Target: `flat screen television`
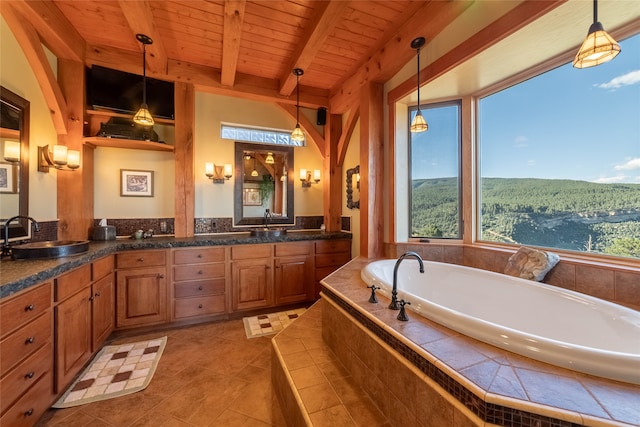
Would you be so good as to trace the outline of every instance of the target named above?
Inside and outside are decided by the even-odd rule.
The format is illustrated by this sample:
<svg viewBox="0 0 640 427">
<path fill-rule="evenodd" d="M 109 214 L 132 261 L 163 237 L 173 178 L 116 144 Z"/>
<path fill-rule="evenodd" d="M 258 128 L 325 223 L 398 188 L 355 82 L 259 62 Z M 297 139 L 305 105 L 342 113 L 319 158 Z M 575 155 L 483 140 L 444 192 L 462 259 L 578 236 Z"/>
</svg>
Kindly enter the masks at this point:
<svg viewBox="0 0 640 427">
<path fill-rule="evenodd" d="M 86 69 L 86 88 L 87 104 L 94 109 L 104 109 L 125 114 L 134 114 L 138 109 L 142 101 L 143 80 L 142 76 L 95 65 Z M 146 97 L 149 110 L 154 117 L 170 119 L 174 119 L 174 83 L 146 77 Z"/>
</svg>

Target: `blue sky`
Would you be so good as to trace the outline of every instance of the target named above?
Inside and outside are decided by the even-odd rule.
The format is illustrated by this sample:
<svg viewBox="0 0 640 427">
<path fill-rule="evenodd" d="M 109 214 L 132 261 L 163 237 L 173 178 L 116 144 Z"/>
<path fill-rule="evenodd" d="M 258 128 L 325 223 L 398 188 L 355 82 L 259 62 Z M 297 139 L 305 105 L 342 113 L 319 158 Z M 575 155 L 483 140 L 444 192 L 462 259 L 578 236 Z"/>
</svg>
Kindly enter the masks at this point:
<svg viewBox="0 0 640 427">
<path fill-rule="evenodd" d="M 570 64 L 484 99 L 480 103 L 480 138 L 481 172 L 483 177 L 571 179 L 605 183 L 640 183 L 640 34 L 621 42 L 622 52 L 610 62 L 587 69 L 576 69 Z M 427 133 L 418 135 L 413 148 L 413 178 L 432 178 L 456 175 L 457 151 L 451 142 L 442 147 L 442 141 L 453 140 L 455 129 L 449 118 L 454 114 L 425 109 L 423 113 L 430 127 Z"/>
</svg>

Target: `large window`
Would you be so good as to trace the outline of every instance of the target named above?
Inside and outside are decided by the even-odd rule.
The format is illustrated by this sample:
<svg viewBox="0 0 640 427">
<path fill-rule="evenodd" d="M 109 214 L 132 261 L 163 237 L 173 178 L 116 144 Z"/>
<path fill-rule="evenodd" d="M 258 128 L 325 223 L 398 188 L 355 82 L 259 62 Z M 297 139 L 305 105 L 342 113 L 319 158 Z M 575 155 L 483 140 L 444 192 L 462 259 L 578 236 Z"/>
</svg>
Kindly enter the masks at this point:
<svg viewBox="0 0 640 427">
<path fill-rule="evenodd" d="M 640 258 L 640 34 L 620 42 L 622 51 L 614 60 L 594 68 L 576 69 L 567 64 L 483 98 L 479 100 L 480 209 L 481 215 L 480 240 L 531 245 L 584 252 Z"/>
<path fill-rule="evenodd" d="M 428 132 L 410 134 L 410 177 L 410 236 L 424 238 L 461 238 L 460 162 L 461 130 L 461 103 L 457 101 L 422 106 L 422 112 L 429 126 Z M 415 115 L 417 109 L 414 107 L 409 110 L 409 124 Z"/>
</svg>

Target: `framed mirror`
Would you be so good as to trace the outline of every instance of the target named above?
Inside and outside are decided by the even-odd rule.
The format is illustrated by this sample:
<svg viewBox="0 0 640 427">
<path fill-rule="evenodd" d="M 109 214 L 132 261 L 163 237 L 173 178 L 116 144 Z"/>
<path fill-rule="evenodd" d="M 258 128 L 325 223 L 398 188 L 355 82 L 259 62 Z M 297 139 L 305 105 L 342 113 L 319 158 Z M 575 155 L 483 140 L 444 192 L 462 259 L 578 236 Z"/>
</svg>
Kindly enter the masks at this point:
<svg viewBox="0 0 640 427">
<path fill-rule="evenodd" d="M 347 206 L 350 209 L 359 209 L 360 205 L 360 170 L 359 165 L 346 171 L 346 184 Z"/>
<path fill-rule="evenodd" d="M 0 148 L 2 155 L 0 159 L 0 221 L 3 225 L 7 219 L 17 215 L 29 216 L 29 140 L 30 116 L 30 102 L 0 85 Z M 30 236 L 30 225 L 26 219 L 10 223 L 9 238 Z M 16 156 L 18 161 L 5 161 L 5 147 L 13 143 L 19 145 L 19 152 Z M 4 226 L 1 226 L 1 236 L 4 240 Z"/>
<path fill-rule="evenodd" d="M 269 222 L 273 224 L 284 224 L 293 225 L 295 221 L 294 211 L 293 168 L 293 147 L 235 142 L 235 167 L 236 175 L 234 191 L 234 225 L 263 225 L 264 217 L 267 208 L 271 214 Z"/>
</svg>

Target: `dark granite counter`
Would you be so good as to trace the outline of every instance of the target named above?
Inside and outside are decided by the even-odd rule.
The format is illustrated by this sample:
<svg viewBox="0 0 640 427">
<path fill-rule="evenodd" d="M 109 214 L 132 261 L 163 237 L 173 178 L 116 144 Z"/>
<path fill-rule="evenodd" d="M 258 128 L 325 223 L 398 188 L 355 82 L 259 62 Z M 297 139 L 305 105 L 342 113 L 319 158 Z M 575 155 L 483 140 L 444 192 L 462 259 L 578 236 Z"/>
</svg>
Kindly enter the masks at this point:
<svg viewBox="0 0 640 427">
<path fill-rule="evenodd" d="M 120 239 L 112 241 L 97 242 L 92 241 L 89 246 L 89 250 L 82 254 L 54 259 L 38 260 L 16 260 L 4 259 L 0 261 L 0 299 L 47 280 L 87 263 L 113 253 L 130 250 L 161 249 L 184 247 L 231 245 L 288 242 L 314 240 L 351 238 L 351 233 L 335 232 L 307 231 L 288 231 L 285 235 L 274 237 L 253 237 L 248 232 L 211 235 L 201 235 L 189 238 L 157 237 L 142 240 Z"/>
</svg>

